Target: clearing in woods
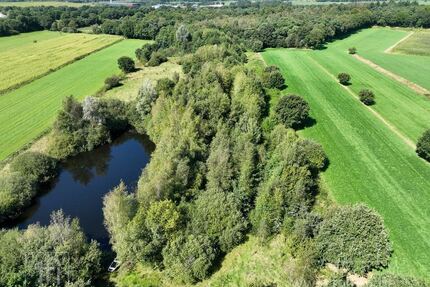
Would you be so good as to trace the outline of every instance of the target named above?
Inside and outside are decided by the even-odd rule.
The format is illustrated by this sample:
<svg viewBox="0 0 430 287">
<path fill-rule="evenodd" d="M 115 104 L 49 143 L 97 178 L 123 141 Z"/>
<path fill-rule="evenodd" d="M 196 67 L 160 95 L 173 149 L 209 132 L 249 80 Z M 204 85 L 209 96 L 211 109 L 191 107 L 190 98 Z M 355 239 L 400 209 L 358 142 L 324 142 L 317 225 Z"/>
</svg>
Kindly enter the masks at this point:
<svg viewBox="0 0 430 287">
<path fill-rule="evenodd" d="M 30 142 L 51 126 L 58 111 L 61 107 L 63 99 L 68 96 L 73 94 L 78 100 L 95 93 L 103 86 L 105 78 L 119 72 L 117 64 L 117 59 L 122 56 L 134 56 L 135 50 L 146 42 L 145 40 L 124 40 L 73 63 L 13 91 L 0 96 L 0 135 L 0 160 L 4 159 Z"/>
<path fill-rule="evenodd" d="M 324 182 L 336 200 L 340 204 L 363 202 L 374 208 L 383 216 L 394 246 L 394 254 L 388 270 L 392 272 L 415 275 L 426 277 L 430 274 L 430 243 L 428 239 L 430 235 L 430 219 L 428 205 L 430 201 L 430 165 L 418 157 L 413 149 L 404 139 L 415 142 L 425 129 L 430 128 L 430 99 L 416 93 L 406 86 L 378 72 L 347 53 L 347 48 L 358 42 L 347 39 L 328 44 L 327 50 L 307 51 L 295 49 L 270 49 L 262 54 L 267 64 L 279 66 L 284 75 L 288 86 L 284 94 L 297 94 L 302 96 L 310 103 L 311 115 L 317 123 L 300 132 L 306 137 L 313 138 L 322 144 L 330 160 L 330 165 L 322 176 Z M 370 40 L 369 46 L 388 47 L 393 39 L 389 33 L 390 43 L 386 43 L 381 29 L 370 29 L 351 36 L 356 38 L 364 34 L 372 36 L 375 30 L 379 36 Z M 357 93 L 364 88 L 372 89 L 376 95 L 376 105 L 367 107 L 357 100 Z M 348 72 L 352 78 L 351 85 L 346 88 L 340 85 L 335 78 L 339 72 Z M 384 45 L 374 43 L 378 38 Z"/>
<path fill-rule="evenodd" d="M 0 62 L 2 63 L 0 67 L 0 93 L 13 89 L 32 81 L 87 55 L 110 45 L 121 40 L 121 37 L 108 35 L 96 35 L 71 33 L 49 32 L 33 32 L 28 35 L 22 36 L 20 35 L 0 38 L 0 47 L 6 47 L 0 51 Z M 48 33 L 55 34 L 52 37 Z"/>
</svg>

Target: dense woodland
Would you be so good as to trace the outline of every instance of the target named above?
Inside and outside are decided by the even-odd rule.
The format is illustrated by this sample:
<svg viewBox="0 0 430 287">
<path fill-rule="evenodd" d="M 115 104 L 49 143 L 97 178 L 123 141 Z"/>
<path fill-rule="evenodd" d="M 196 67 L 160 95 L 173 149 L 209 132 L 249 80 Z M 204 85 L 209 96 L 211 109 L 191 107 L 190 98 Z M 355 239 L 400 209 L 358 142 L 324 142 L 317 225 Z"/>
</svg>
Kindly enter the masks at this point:
<svg viewBox="0 0 430 287">
<path fill-rule="evenodd" d="M 257 51 L 267 47 L 318 47 L 329 40 L 375 24 L 399 26 L 430 26 L 430 7 L 394 3 L 353 6 L 295 7 L 287 5 L 253 5 L 215 10 L 203 9 L 162 9 L 158 10 L 96 7 L 70 8 L 3 8 L 9 18 L 0 22 L 3 35 L 43 29 L 60 30 L 95 25 L 93 31 L 156 40 L 136 51 L 136 57 L 146 66 L 157 66 L 171 56 L 178 57 L 184 74 L 152 82 L 146 80 L 136 94 L 136 100 L 128 103 L 91 96 L 81 103 L 71 97 L 66 99 L 49 136 L 48 154 L 27 152 L 13 159 L 8 174 L 0 174 L 0 189 L 10 197 L 0 200 L 0 221 L 16 215 L 37 192 L 38 185 L 55 177 L 58 161 L 109 142 L 115 136 L 131 127 L 149 136 L 157 146 L 143 172 L 135 191 L 121 183 L 105 196 L 103 210 L 113 249 L 128 271 L 138 264 L 162 271 L 164 279 L 179 284 L 193 284 L 208 278 L 219 266 L 225 255 L 253 234 L 264 245 L 276 236 L 283 235 L 288 243 L 287 251 L 294 260 L 289 275 L 291 286 L 315 286 L 319 269 L 328 262 L 360 275 L 387 267 L 393 250 L 381 217 L 373 210 L 363 205 L 315 208 L 316 197 L 320 191 L 319 172 L 328 166 L 328 159 L 319 143 L 299 137 L 296 131 L 311 123 L 308 104 L 298 95 L 284 95 L 272 110 L 269 105 L 269 93 L 280 91 L 288 82 L 276 67 L 270 66 L 260 70 L 247 66 L 246 51 Z M 91 286 L 100 270 L 101 253 L 96 242 L 87 242 L 77 223 L 59 212 L 53 214 L 51 223 L 48 227 L 32 226 L 25 231 L 0 230 L 0 286 Z M 386 274 L 374 276 L 368 286 L 429 286 L 417 279 Z M 349 286 L 344 276 L 328 277 L 329 286 Z M 132 70 L 132 62 L 124 58 L 118 62 L 125 72 Z M 253 286 L 273 286 L 271 282 L 256 282 Z M 150 281 L 147 286 L 158 286 Z"/>
<path fill-rule="evenodd" d="M 57 7 L 31 7 L 27 8 L 7 7 L 0 9 L 8 17 L 0 20 L 0 35 L 7 35 L 44 29 L 58 31 L 75 32 L 77 28 L 94 25 L 94 32 L 121 35 L 129 38 L 152 39 L 165 36 L 180 23 L 189 25 L 194 37 L 199 38 L 207 44 L 214 44 L 223 42 L 222 37 L 226 37 L 244 45 L 248 49 L 256 51 L 268 47 L 317 47 L 332 39 L 344 36 L 357 30 L 375 25 L 387 26 L 416 27 L 430 27 L 430 6 L 407 3 L 386 3 L 354 5 L 304 6 L 294 6 L 287 4 L 277 3 L 238 4 L 234 6 L 216 9 L 204 8 L 195 9 L 191 8 L 182 9 L 165 7 L 160 9 L 144 8 L 137 9 L 123 7 L 87 6 L 79 8 Z"/>
</svg>

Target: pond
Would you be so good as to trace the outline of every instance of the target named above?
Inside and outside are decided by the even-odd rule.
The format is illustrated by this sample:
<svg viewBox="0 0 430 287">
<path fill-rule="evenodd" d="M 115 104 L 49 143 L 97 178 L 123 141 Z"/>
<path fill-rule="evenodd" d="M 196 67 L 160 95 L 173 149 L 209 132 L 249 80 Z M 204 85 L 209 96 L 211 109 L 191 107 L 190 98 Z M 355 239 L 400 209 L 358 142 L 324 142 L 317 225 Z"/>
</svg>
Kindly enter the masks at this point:
<svg viewBox="0 0 430 287">
<path fill-rule="evenodd" d="M 127 132 L 114 140 L 111 144 L 100 147 L 90 152 L 83 153 L 66 161 L 62 166 L 60 173 L 56 181 L 51 184 L 19 218 L 9 223 L 7 227 L 17 227 L 21 229 L 38 222 L 42 225 L 48 225 L 52 211 L 62 209 L 67 216 L 78 218 L 82 228 L 89 238 L 95 239 L 101 243 L 102 248 L 108 248 L 108 234 L 103 224 L 103 215 L 102 208 L 104 195 L 119 184 L 121 180 L 133 191 L 142 170 L 150 160 L 150 155 L 155 147 L 148 137 L 131 132 Z"/>
</svg>

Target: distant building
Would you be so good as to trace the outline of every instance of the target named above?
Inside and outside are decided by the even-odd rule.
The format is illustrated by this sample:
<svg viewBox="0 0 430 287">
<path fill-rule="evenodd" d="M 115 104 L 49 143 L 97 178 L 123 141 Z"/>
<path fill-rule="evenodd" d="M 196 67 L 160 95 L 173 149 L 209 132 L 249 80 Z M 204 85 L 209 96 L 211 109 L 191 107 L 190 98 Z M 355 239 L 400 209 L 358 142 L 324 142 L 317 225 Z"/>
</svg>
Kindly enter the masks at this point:
<svg viewBox="0 0 430 287">
<path fill-rule="evenodd" d="M 0 12 L 0 18 L 7 18 L 7 16 Z"/>
<path fill-rule="evenodd" d="M 100 4 L 110 6 L 123 6 L 132 8 L 136 8 L 140 7 L 140 5 L 139 3 L 121 2 L 116 2 L 111 0 L 108 2 L 97 2 Z"/>
</svg>

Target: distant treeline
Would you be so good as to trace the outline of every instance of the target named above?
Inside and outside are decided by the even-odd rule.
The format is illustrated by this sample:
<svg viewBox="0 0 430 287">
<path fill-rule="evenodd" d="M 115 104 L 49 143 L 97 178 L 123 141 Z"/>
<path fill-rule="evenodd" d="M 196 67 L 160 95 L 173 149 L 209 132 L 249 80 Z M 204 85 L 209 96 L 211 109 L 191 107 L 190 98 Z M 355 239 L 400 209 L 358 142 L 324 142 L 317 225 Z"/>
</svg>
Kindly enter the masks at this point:
<svg viewBox="0 0 430 287">
<path fill-rule="evenodd" d="M 248 48 L 256 51 L 266 47 L 317 47 L 332 39 L 346 35 L 358 29 L 365 28 L 375 25 L 409 27 L 430 27 L 430 6 L 406 2 L 404 3 L 377 3 L 356 5 L 352 7 L 348 5 L 310 6 L 294 6 L 284 3 L 273 3 L 239 4 L 216 9 L 204 8 L 195 9 L 191 8 L 177 8 L 165 7 L 158 9 L 147 7 L 136 9 L 124 7 L 86 6 L 78 8 L 64 7 L 4 7 L 0 11 L 8 17 L 0 20 L 0 32 L 2 36 L 45 29 L 69 31 L 74 31 L 76 27 L 83 27 L 95 25 L 94 32 L 121 35 L 129 38 L 154 39 L 161 33 L 165 34 L 169 31 L 176 31 L 177 26 L 184 24 L 191 26 L 194 36 L 204 37 L 211 42 L 221 42 L 219 31 L 234 39 Z"/>
</svg>

